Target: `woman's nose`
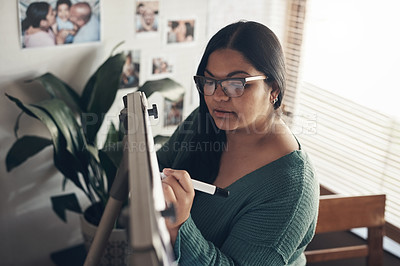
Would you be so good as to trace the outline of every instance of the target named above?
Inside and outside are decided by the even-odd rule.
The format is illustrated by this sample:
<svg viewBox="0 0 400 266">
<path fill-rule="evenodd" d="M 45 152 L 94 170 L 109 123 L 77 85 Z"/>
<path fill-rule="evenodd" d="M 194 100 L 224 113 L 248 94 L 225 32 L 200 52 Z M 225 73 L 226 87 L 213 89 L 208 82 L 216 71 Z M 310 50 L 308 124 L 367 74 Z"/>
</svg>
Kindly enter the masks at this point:
<svg viewBox="0 0 400 266">
<path fill-rule="evenodd" d="M 221 84 L 217 84 L 216 89 L 213 95 L 214 99 L 214 100 L 219 101 L 225 101 L 229 100 L 230 96 L 229 98 L 224 91 L 224 90 Z"/>
</svg>

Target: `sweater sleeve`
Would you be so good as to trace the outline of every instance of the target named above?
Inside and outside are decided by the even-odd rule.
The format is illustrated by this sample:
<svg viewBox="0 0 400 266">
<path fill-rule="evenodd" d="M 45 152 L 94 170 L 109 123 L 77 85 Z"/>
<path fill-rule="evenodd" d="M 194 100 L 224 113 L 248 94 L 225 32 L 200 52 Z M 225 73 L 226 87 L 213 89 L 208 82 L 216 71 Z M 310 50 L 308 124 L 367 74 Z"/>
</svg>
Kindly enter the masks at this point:
<svg viewBox="0 0 400 266">
<path fill-rule="evenodd" d="M 175 243 L 174 250 L 176 258 L 180 265 L 216 265 L 285 265 L 282 257 L 274 248 L 247 242 L 233 235 L 230 235 L 221 248 L 216 247 L 212 242 L 208 241 L 204 238 L 192 219 L 190 216 L 189 219 L 181 226 Z"/>
<path fill-rule="evenodd" d="M 216 247 L 212 242 L 208 241 L 204 238 L 192 219 L 190 217 L 180 228 L 174 247 L 174 252 L 179 265 L 232 265 L 288 265 L 295 261 L 300 263 L 295 265 L 301 265 L 303 259 L 302 254 L 306 245 L 297 250 L 297 245 L 291 250 L 289 259 L 285 251 L 279 249 L 283 246 L 267 244 L 255 241 L 244 232 L 239 236 L 235 234 L 230 234 L 221 248 Z M 309 234 L 312 239 L 312 233 L 307 232 L 308 227 L 297 232 L 303 235 Z M 264 237 L 262 229 L 259 229 L 259 234 L 258 241 Z M 249 230 L 248 234 L 257 229 L 255 226 Z M 295 246 L 290 244 L 283 249 L 289 249 Z"/>
</svg>

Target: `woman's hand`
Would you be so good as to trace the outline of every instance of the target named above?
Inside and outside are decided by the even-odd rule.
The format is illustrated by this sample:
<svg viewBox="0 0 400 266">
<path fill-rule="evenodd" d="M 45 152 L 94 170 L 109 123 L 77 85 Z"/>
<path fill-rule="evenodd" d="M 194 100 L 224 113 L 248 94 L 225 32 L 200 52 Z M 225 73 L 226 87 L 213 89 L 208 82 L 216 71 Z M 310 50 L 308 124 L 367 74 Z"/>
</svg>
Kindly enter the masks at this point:
<svg viewBox="0 0 400 266">
<path fill-rule="evenodd" d="M 171 219 L 166 219 L 166 224 L 170 234 L 172 243 L 174 244 L 180 227 L 189 217 L 193 201 L 194 195 L 194 190 L 190 176 L 186 171 L 182 170 L 176 170 L 165 168 L 163 171 L 166 177 L 162 181 L 165 200 L 167 204 L 173 204 L 175 209 L 175 219 L 174 223 Z"/>
</svg>

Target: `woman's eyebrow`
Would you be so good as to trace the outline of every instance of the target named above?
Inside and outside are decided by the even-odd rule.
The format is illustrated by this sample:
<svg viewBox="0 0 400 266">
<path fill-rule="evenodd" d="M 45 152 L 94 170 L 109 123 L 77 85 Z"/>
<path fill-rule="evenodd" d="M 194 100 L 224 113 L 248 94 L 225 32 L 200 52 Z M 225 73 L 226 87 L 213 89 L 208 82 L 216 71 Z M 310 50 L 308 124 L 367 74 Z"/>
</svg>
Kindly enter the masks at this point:
<svg viewBox="0 0 400 266">
<path fill-rule="evenodd" d="M 228 74 L 227 77 L 231 77 L 238 74 L 243 74 L 250 75 L 250 74 L 244 71 L 240 70 L 236 71 L 234 71 Z M 214 77 L 214 76 L 209 70 L 205 69 L 205 73 L 206 71 L 210 76 Z"/>
<path fill-rule="evenodd" d="M 238 74 L 243 74 L 250 75 L 250 74 L 244 71 L 238 70 L 239 71 L 234 71 L 228 74 L 227 77 L 231 77 Z"/>
<path fill-rule="evenodd" d="M 210 76 L 214 77 L 214 76 L 209 70 L 205 69 L 205 73 L 206 71 Z"/>
</svg>

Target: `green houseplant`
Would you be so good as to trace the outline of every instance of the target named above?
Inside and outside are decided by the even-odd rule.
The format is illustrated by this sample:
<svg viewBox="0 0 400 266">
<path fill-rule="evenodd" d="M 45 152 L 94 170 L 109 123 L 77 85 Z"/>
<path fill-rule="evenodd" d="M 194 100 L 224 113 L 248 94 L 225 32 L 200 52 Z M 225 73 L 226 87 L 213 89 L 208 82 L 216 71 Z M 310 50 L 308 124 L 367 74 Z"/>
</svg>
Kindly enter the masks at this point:
<svg viewBox="0 0 400 266">
<path fill-rule="evenodd" d="M 104 146 L 99 149 L 96 141 L 99 130 L 104 121 L 104 117 L 110 108 L 120 87 L 122 70 L 126 57 L 122 52 L 109 57 L 95 72 L 89 79 L 84 87 L 82 94 L 78 95 L 74 89 L 57 77 L 50 73 L 43 74 L 31 81 L 42 83 L 44 90 L 50 95 L 49 99 L 33 103 L 24 103 L 16 97 L 6 94 L 9 100 L 17 105 L 23 111 L 17 118 L 14 130 L 16 141 L 9 150 L 6 157 L 6 165 L 7 171 L 11 171 L 42 150 L 47 147 L 52 147 L 54 165 L 63 175 L 62 187 L 64 189 L 67 182 L 71 182 L 85 194 L 91 204 L 83 213 L 78 198 L 74 193 L 52 196 L 51 201 L 53 209 L 62 220 L 66 222 L 66 210 L 85 214 L 81 217 L 81 229 L 84 240 L 85 248 L 88 249 L 109 197 L 109 192 L 123 154 L 122 139 L 124 134 L 123 127 L 117 127 L 111 123 Z M 147 97 L 156 91 L 161 92 L 164 98 L 173 101 L 183 100 L 184 87 L 169 78 L 159 80 L 147 81 L 138 90 L 144 92 Z M 118 265 L 125 265 L 125 256 L 117 255 L 124 253 L 127 246 L 125 230 L 116 230 L 115 235 L 111 236 L 101 263 L 105 265 L 118 261 Z M 47 128 L 50 134 L 50 138 L 29 135 L 19 136 L 20 117 L 24 114 L 33 117 L 43 123 Z M 159 143 L 165 142 L 168 137 L 156 136 L 155 141 Z"/>
<path fill-rule="evenodd" d="M 53 152 L 54 166 L 64 175 L 63 189 L 69 180 L 84 193 L 95 208 L 97 214 L 93 214 L 90 223 L 97 224 L 100 218 L 108 197 L 108 192 L 112 183 L 122 155 L 122 150 L 108 149 L 109 144 L 115 146 L 122 138 L 121 133 L 111 124 L 104 147 L 99 149 L 96 143 L 97 134 L 104 120 L 104 116 L 112 105 L 120 85 L 120 80 L 125 57 L 124 53 L 113 54 L 102 64 L 88 80 L 81 95 L 78 95 L 74 89 L 51 73 L 47 73 L 38 77 L 33 80 L 41 83 L 51 98 L 39 102 L 27 104 L 8 94 L 5 95 L 22 110 L 16 121 L 14 132 L 17 139 L 8 152 L 6 158 L 7 171 L 10 171 L 48 146 L 53 146 Z M 50 139 L 32 135 L 18 136 L 19 122 L 21 114 L 26 114 L 41 121 L 48 129 L 51 137 Z M 66 221 L 65 210 L 83 213 L 75 193 L 51 197 L 52 208 L 60 218 Z"/>
</svg>

